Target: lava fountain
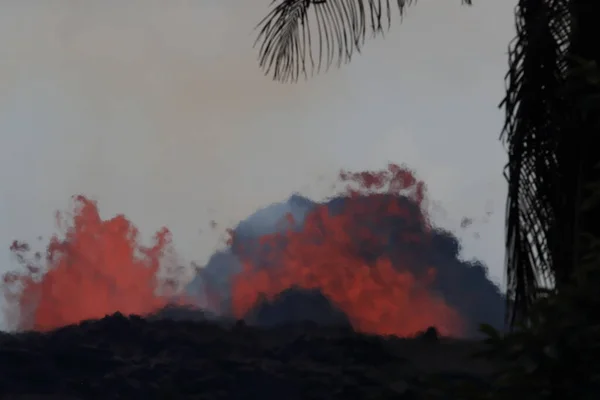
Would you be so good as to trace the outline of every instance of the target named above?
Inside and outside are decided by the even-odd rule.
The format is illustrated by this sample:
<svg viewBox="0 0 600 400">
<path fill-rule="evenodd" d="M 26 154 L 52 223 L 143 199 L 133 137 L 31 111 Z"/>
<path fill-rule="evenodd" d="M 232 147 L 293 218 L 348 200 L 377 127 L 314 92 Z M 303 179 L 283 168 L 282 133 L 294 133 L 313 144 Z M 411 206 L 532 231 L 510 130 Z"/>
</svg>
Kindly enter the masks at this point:
<svg viewBox="0 0 600 400">
<path fill-rule="evenodd" d="M 152 247 L 144 247 L 138 244 L 138 231 L 122 214 L 106 221 L 101 219 L 96 203 L 82 196 L 76 196 L 75 207 L 71 223 L 64 215 L 57 214 L 57 224 L 67 223 L 64 237 L 54 236 L 48 245 L 44 265 L 26 260 L 27 245 L 15 241 L 10 248 L 27 268 L 26 274 L 7 273 L 4 278 L 5 294 L 12 294 L 8 298 L 10 306 L 17 302 L 19 308 L 18 329 L 48 330 L 88 319 L 100 318 L 118 311 L 124 314 L 147 314 L 167 304 L 167 297 L 161 295 L 157 273 L 161 266 L 161 259 L 171 246 L 171 233 L 165 228 L 156 233 Z M 16 294 L 7 287 L 20 282 L 22 290 Z M 44 258 L 37 255 L 37 260 Z"/>
<path fill-rule="evenodd" d="M 442 334 L 458 336 L 462 333 L 462 317 L 431 287 L 437 275 L 434 267 L 409 265 L 414 262 L 409 255 L 398 251 L 407 246 L 427 246 L 425 242 L 431 239 L 431 229 L 422 206 L 425 198 L 425 184 L 417 181 L 411 171 L 392 164 L 388 169 L 374 173 L 356 173 L 342 172 L 339 177 L 346 185 L 345 196 L 338 197 L 336 203 L 319 204 L 309 213 L 301 224 L 296 223 L 290 215 L 286 220 L 288 228 L 275 233 L 261 236 L 245 250 L 232 236 L 232 247 L 240 254 L 242 269 L 231 278 L 231 307 L 235 316 L 241 318 L 262 301 L 271 300 L 286 289 L 293 287 L 312 290 L 318 289 L 337 307 L 346 313 L 355 330 L 371 334 L 406 336 L 435 325 Z"/>
<path fill-rule="evenodd" d="M 216 280 L 202 279 L 202 290 L 213 298 L 225 298 L 227 306 L 212 311 L 244 319 L 262 305 L 295 288 L 323 295 L 334 308 L 343 312 L 355 330 L 373 334 L 407 336 L 435 325 L 443 335 L 462 336 L 465 331 L 465 314 L 457 306 L 456 296 L 450 301 L 440 290 L 440 271 L 455 287 L 460 273 L 441 270 L 435 266 L 435 248 L 430 242 L 436 238 L 424 209 L 425 185 L 407 169 L 392 164 L 384 171 L 356 173 L 342 172 L 339 177 L 345 186 L 343 193 L 321 204 L 305 200 L 301 222 L 289 214 L 275 232 L 248 238 L 233 229 L 227 259 L 242 267 L 216 269 Z M 89 319 L 100 318 L 118 311 L 124 314 L 147 315 L 172 302 L 179 282 L 178 270 L 165 265 L 165 259 L 173 250 L 170 232 L 165 228 L 158 230 L 150 247 L 139 245 L 139 232 L 123 214 L 107 220 L 101 219 L 96 203 L 82 196 L 77 196 L 72 216 L 58 215 L 58 221 L 66 227 L 63 235 L 52 237 L 45 255 L 31 261 L 26 258 L 27 246 L 16 241 L 11 248 L 25 269 L 24 273 L 11 273 L 4 276 L 3 295 L 19 310 L 18 329 L 47 330 Z M 290 295 L 284 303 L 303 301 L 302 295 Z M 210 265 L 198 272 L 197 277 L 209 276 Z M 199 304 L 190 295 L 177 301 Z M 167 280 L 158 278 L 167 268 Z M 303 310 L 296 304 L 294 310 Z"/>
</svg>

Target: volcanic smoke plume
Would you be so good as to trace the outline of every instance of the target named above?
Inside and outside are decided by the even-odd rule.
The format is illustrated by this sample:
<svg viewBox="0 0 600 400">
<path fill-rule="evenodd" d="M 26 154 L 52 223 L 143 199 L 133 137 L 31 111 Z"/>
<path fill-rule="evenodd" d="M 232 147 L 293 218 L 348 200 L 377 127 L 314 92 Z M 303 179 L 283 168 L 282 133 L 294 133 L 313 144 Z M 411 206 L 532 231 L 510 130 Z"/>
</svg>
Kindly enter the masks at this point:
<svg viewBox="0 0 600 400">
<path fill-rule="evenodd" d="M 482 321 L 501 328 L 503 322 L 504 300 L 497 287 L 487 279 L 485 267 L 478 263 L 467 263 L 458 259 L 459 243 L 455 236 L 432 227 L 424 210 L 425 186 L 408 170 L 392 165 L 380 172 L 340 173 L 340 179 L 347 185 L 344 192 L 322 204 L 294 194 L 287 202 L 272 205 L 255 213 L 232 230 L 228 248 L 214 255 L 180 294 L 178 270 L 168 263 L 172 251 L 169 231 L 164 228 L 156 234 L 154 245 L 148 248 L 138 245 L 136 228 L 122 215 L 104 222 L 99 216 L 96 203 L 77 196 L 75 212 L 62 238 L 53 237 L 44 258 L 27 259 L 27 245 L 15 242 L 12 248 L 26 271 L 4 276 L 4 293 L 18 320 L 18 329 L 45 330 L 120 311 L 125 314 L 150 314 L 175 301 L 192 305 L 222 316 L 244 319 L 249 323 L 267 325 L 308 320 L 352 326 L 355 330 L 367 333 L 406 336 L 435 325 L 443 335 L 473 336 Z"/>
</svg>

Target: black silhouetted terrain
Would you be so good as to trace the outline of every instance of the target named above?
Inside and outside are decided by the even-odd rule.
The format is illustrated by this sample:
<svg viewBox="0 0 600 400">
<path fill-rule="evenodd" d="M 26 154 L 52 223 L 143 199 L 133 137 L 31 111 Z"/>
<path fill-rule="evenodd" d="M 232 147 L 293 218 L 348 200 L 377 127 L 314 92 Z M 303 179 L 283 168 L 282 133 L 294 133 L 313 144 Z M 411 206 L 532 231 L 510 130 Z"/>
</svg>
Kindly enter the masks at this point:
<svg viewBox="0 0 600 400">
<path fill-rule="evenodd" d="M 411 399 L 430 398 L 427 377 L 432 374 L 450 382 L 466 379 L 483 383 L 492 366 L 468 357 L 478 347 L 477 342 L 440 338 L 431 330 L 418 339 L 388 339 L 358 334 L 346 327 L 325 327 L 310 323 L 263 328 L 248 326 L 244 323 L 220 323 L 216 321 L 202 321 L 202 314 L 190 321 L 191 308 L 180 312 L 189 314 L 184 319 L 172 320 L 179 310 L 173 307 L 150 320 L 134 316 L 128 317 L 118 314 L 95 321 L 87 321 L 46 333 L 0 334 L 0 392 L 3 398 L 118 399 L 299 399 Z M 31 397 L 35 395 L 52 395 L 56 397 Z"/>
<path fill-rule="evenodd" d="M 270 327 L 288 324 L 299 324 L 307 322 L 315 323 L 320 326 L 334 326 L 351 328 L 351 324 L 344 312 L 335 307 L 319 290 L 309 290 L 297 288 L 290 288 L 282 292 L 271 301 L 263 300 L 248 313 L 245 317 L 245 321 L 249 324 L 264 327 Z"/>
</svg>

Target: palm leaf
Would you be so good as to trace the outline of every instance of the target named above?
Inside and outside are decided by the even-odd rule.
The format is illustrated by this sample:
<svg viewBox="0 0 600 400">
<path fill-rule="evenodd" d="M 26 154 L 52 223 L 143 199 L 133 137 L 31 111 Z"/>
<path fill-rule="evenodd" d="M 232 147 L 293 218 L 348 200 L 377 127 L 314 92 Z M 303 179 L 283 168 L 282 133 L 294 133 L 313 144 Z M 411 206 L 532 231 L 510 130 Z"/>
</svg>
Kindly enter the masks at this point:
<svg viewBox="0 0 600 400">
<path fill-rule="evenodd" d="M 274 7 L 258 25 L 260 30 L 255 45 L 259 46 L 259 65 L 267 75 L 272 75 L 275 80 L 283 82 L 295 82 L 301 77 L 307 78 L 323 69 L 327 70 L 333 65 L 338 67 L 349 62 L 355 52 L 360 52 L 368 32 L 375 36 L 382 34 L 390 28 L 393 7 L 392 0 L 273 0 Z M 417 0 L 395 0 L 401 19 L 407 7 Z M 471 4 L 471 0 L 460 0 L 465 4 Z"/>
<path fill-rule="evenodd" d="M 509 316 L 511 324 L 525 316 L 542 288 L 552 286 L 564 276 L 563 271 L 572 265 L 572 251 L 576 236 L 575 218 L 576 202 L 573 186 L 578 167 L 573 163 L 573 126 L 569 117 L 571 108 L 565 90 L 569 68 L 568 57 L 571 23 L 567 0 L 519 0 L 515 13 L 517 34 L 509 49 L 509 67 L 506 96 L 502 105 L 507 113 L 502 138 L 507 147 L 509 159 L 505 173 L 508 183 L 508 195 L 506 217 L 506 267 L 509 304 Z"/>
</svg>

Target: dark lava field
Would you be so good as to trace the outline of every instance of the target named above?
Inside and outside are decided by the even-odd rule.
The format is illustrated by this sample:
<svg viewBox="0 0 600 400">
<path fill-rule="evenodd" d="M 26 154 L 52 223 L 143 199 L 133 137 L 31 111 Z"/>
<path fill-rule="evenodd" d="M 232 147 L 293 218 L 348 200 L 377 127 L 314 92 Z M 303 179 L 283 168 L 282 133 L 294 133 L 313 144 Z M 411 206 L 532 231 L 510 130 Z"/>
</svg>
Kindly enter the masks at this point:
<svg viewBox="0 0 600 400">
<path fill-rule="evenodd" d="M 413 338 L 381 337 L 359 334 L 347 326 L 329 327 L 309 323 L 260 328 L 240 322 L 209 321 L 204 318 L 188 318 L 184 309 L 179 315 L 171 310 L 167 316 L 158 314 L 147 318 L 117 314 L 98 320 L 92 320 L 46 332 L 2 333 L 0 337 L 0 393 L 2 399 L 286 399 L 454 399 L 451 388 L 464 383 L 486 385 L 486 376 L 493 372 L 492 366 L 470 355 L 482 346 L 478 341 L 439 338 L 433 328 Z"/>
</svg>

